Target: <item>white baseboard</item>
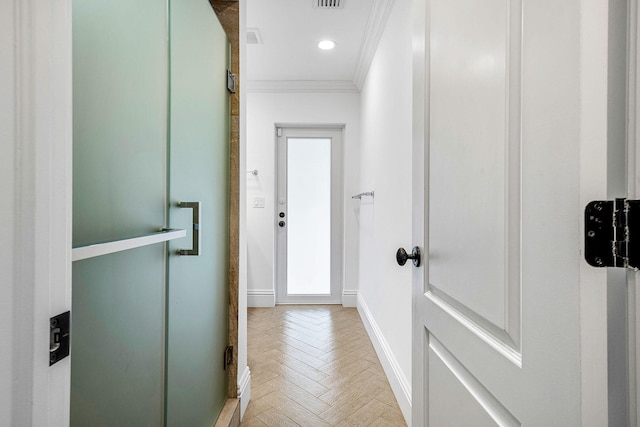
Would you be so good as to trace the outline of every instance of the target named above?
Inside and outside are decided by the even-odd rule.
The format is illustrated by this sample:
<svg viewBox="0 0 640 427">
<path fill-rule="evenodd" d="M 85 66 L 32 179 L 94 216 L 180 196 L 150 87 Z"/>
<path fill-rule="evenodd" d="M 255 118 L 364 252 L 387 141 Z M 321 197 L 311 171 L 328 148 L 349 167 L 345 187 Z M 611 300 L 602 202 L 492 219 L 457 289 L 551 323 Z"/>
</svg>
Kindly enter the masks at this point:
<svg viewBox="0 0 640 427">
<path fill-rule="evenodd" d="M 275 307 L 275 291 L 272 289 L 247 289 L 247 307 Z"/>
<path fill-rule="evenodd" d="M 394 394 L 408 426 L 411 426 L 411 383 L 405 376 L 400 368 L 399 364 L 366 304 L 361 294 L 357 294 L 357 308 L 364 325 L 375 349 L 382 366 L 391 386 L 392 390 Z"/>
<path fill-rule="evenodd" d="M 250 370 L 248 366 L 246 366 L 242 375 L 238 379 L 238 397 L 240 400 L 240 419 L 242 420 L 244 414 L 251 398 L 251 375 Z"/>
<path fill-rule="evenodd" d="M 342 297 L 342 303 L 343 307 L 356 307 L 357 305 L 357 290 L 343 290 Z"/>
</svg>

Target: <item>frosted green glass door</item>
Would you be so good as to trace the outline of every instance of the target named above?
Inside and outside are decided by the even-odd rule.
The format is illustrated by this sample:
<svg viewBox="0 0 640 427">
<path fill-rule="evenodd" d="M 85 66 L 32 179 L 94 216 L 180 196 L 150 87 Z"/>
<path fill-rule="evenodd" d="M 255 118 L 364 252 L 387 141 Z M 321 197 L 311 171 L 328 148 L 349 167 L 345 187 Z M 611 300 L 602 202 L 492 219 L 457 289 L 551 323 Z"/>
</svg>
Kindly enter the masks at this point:
<svg viewBox="0 0 640 427">
<path fill-rule="evenodd" d="M 170 187 L 170 227 L 192 229 L 192 209 L 176 207 L 178 202 L 199 202 L 201 213 L 199 227 L 200 247 L 198 256 L 176 256 L 175 251 L 191 247 L 192 243 L 178 240 L 170 244 L 168 302 L 167 407 L 167 426 L 212 426 L 226 399 L 226 374 L 223 368 L 223 354 L 227 345 L 228 291 L 229 157 L 229 96 L 226 86 L 226 74 L 229 51 L 227 38 L 207 0 L 176 0 L 171 2 L 171 37 L 170 42 L 171 64 Z"/>
<path fill-rule="evenodd" d="M 73 135 L 73 247 L 153 233 L 165 224 L 167 112 L 167 94 L 166 3 L 156 0 L 73 0 Z M 166 256 L 164 246 L 159 244 L 73 262 L 71 382 L 71 426 L 162 426 L 164 415 L 164 297 Z"/>
<path fill-rule="evenodd" d="M 159 243 L 73 262 L 71 381 L 71 426 L 213 426 L 226 398 L 226 374 L 223 368 L 223 352 L 227 344 L 229 205 L 229 95 L 226 89 L 226 69 L 229 61 L 228 40 L 207 0 L 73 0 L 74 176 L 73 199 L 73 247 L 158 233 L 164 227 L 188 229 L 188 235 L 169 244 Z M 178 256 L 176 250 L 191 248 L 192 210 L 175 207 L 178 201 L 201 203 L 200 256 Z"/>
</svg>

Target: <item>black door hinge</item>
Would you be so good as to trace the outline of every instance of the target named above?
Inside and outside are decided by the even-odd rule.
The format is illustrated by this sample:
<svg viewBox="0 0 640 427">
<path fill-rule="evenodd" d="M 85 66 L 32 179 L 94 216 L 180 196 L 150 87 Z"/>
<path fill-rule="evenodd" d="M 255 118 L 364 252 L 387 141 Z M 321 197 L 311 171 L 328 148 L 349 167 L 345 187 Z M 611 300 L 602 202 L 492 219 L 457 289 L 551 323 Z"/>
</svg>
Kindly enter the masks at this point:
<svg viewBox="0 0 640 427">
<path fill-rule="evenodd" d="M 224 354 L 224 370 L 226 370 L 228 366 L 232 364 L 233 362 L 233 346 L 229 346 L 225 349 Z"/>
<path fill-rule="evenodd" d="M 231 94 L 236 93 L 236 87 L 237 83 L 235 74 L 232 74 L 230 70 L 227 70 L 227 88 L 228 90 Z"/>
<path fill-rule="evenodd" d="M 50 319 L 50 336 L 49 359 L 49 367 L 62 359 L 68 356 L 70 351 L 70 311 L 67 311 Z"/>
<path fill-rule="evenodd" d="M 640 200 L 631 200 L 620 198 L 613 201 L 592 201 L 585 207 L 585 260 L 594 267 L 618 267 L 638 269 L 640 265 Z"/>
</svg>

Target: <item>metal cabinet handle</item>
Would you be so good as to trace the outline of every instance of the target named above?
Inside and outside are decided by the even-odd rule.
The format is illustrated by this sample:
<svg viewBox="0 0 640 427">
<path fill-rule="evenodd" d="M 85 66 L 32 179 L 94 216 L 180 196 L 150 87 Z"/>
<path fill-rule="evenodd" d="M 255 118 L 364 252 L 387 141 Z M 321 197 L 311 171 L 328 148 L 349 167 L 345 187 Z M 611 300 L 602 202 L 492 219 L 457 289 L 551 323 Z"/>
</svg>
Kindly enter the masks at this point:
<svg viewBox="0 0 640 427">
<path fill-rule="evenodd" d="M 178 255 L 191 256 L 199 256 L 199 228 L 200 206 L 200 202 L 178 202 L 178 207 L 183 208 L 192 208 L 192 249 L 180 249 L 177 251 Z"/>
</svg>

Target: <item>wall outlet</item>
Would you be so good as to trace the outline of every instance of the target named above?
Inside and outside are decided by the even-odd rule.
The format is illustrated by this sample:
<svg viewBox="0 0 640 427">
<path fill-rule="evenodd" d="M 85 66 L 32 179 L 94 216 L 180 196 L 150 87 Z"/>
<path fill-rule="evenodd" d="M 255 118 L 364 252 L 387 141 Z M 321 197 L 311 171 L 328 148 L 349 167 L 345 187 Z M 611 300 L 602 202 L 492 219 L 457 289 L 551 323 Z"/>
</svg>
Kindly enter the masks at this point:
<svg viewBox="0 0 640 427">
<path fill-rule="evenodd" d="M 258 197 L 254 197 L 253 202 L 253 208 L 264 208 L 265 206 L 265 198 L 264 196 L 260 196 Z"/>
</svg>

